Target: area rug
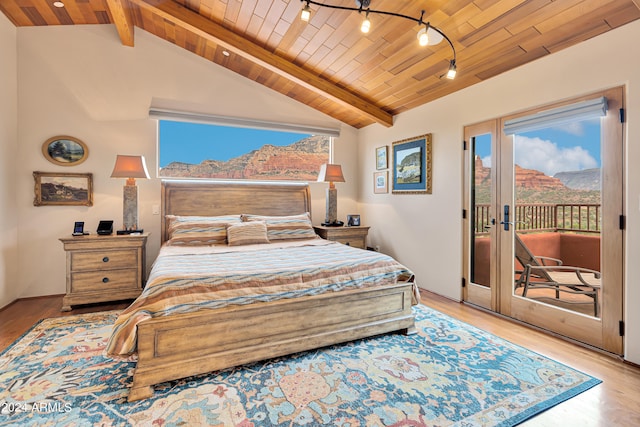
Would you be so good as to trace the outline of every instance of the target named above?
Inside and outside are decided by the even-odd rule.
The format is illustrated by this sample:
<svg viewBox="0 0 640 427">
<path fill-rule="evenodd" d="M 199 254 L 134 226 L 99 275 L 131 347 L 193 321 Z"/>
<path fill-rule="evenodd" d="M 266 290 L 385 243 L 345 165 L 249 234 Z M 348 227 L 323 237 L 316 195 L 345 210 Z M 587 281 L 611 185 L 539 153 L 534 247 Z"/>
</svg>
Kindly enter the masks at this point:
<svg viewBox="0 0 640 427">
<path fill-rule="evenodd" d="M 347 427 L 368 426 L 506 426 L 515 425 L 598 384 L 599 380 L 423 306 L 416 306 L 417 335 L 391 334 L 362 340 L 158 385 L 152 399 L 131 403 L 126 400 L 136 360 L 116 361 L 104 356 L 103 351 L 117 312 L 105 312 L 47 319 L 39 323 L 0 355 L 0 425 L 39 426 L 108 426 L 131 425 L 160 426 L 308 426 L 327 425 Z"/>
</svg>

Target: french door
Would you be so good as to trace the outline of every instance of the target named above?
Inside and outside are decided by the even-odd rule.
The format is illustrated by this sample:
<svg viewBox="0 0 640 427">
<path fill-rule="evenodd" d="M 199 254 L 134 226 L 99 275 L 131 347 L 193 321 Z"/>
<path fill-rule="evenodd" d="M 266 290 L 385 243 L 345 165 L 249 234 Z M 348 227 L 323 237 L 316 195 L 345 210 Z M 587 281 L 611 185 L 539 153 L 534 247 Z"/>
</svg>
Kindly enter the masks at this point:
<svg viewBox="0 0 640 427">
<path fill-rule="evenodd" d="M 498 253 L 496 217 L 499 202 L 497 169 L 491 165 L 496 164 L 499 152 L 497 137 L 498 120 L 489 121 L 465 127 L 464 137 L 465 143 L 465 184 L 464 189 L 465 209 L 463 234 L 465 243 L 463 273 L 464 277 L 463 300 L 493 311 L 499 312 L 498 271 Z"/>
<path fill-rule="evenodd" d="M 623 133 L 620 117 L 623 104 L 623 87 L 610 90 L 507 117 L 465 127 L 465 158 L 463 299 L 468 302 L 614 353 L 622 354 L 623 256 Z"/>
</svg>

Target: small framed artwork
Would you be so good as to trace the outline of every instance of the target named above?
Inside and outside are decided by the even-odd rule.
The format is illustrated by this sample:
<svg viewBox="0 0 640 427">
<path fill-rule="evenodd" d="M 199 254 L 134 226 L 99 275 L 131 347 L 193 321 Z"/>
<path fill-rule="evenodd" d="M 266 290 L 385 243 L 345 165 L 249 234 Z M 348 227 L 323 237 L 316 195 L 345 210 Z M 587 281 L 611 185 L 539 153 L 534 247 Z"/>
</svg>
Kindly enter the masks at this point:
<svg viewBox="0 0 640 427">
<path fill-rule="evenodd" d="M 34 206 L 52 205 L 65 206 L 71 205 L 84 206 L 92 206 L 93 202 L 92 173 L 59 173 L 33 172 L 35 183 L 35 191 Z"/>
<path fill-rule="evenodd" d="M 351 215 L 347 215 L 347 226 L 360 226 L 360 215 L 353 214 Z"/>
<path fill-rule="evenodd" d="M 431 134 L 426 134 L 420 136 L 399 141 L 393 143 L 393 159 L 392 172 L 393 188 L 392 192 L 398 194 L 431 194 L 432 190 L 432 138 Z"/>
<path fill-rule="evenodd" d="M 374 172 L 374 193 L 377 194 L 388 193 L 388 171 L 382 171 L 378 172 Z"/>
<path fill-rule="evenodd" d="M 382 147 L 378 147 L 376 150 L 376 168 L 377 170 L 386 169 L 388 168 L 388 149 L 387 145 Z"/>
<path fill-rule="evenodd" d="M 85 161 L 88 156 L 89 151 L 85 143 L 76 138 L 69 136 L 56 136 L 46 140 L 42 146 L 42 152 L 45 158 L 52 163 L 62 166 L 75 166 Z"/>
</svg>

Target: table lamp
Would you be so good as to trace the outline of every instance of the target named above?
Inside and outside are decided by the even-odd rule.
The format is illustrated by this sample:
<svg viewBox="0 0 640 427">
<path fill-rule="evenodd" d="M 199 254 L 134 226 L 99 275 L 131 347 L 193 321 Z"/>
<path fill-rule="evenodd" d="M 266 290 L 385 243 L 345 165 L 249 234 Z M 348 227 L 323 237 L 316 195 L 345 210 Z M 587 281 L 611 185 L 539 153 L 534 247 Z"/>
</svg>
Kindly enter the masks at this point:
<svg viewBox="0 0 640 427">
<path fill-rule="evenodd" d="M 144 230 L 138 228 L 138 201 L 137 188 L 135 178 L 149 178 L 144 156 L 121 155 L 117 155 L 115 165 L 110 178 L 128 178 L 123 188 L 123 230 L 119 230 L 116 234 L 123 234 L 140 233 Z"/>
<path fill-rule="evenodd" d="M 334 182 L 345 182 L 341 167 L 340 165 L 334 164 L 322 164 L 317 181 L 320 182 L 329 182 L 329 186 L 326 191 L 326 213 L 325 222 L 321 224 L 324 226 L 342 226 L 344 225 L 342 221 L 337 221 L 337 190 L 335 187 Z"/>
</svg>

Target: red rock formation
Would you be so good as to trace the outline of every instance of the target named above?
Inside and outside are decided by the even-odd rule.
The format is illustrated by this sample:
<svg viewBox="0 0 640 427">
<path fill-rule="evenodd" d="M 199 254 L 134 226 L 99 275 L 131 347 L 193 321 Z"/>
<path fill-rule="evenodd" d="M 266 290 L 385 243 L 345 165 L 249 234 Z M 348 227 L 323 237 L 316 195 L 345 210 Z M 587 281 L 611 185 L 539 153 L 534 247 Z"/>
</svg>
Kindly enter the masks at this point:
<svg viewBox="0 0 640 427">
<path fill-rule="evenodd" d="M 479 186 L 483 184 L 487 184 L 490 182 L 490 178 L 491 168 L 484 167 L 480 156 L 475 156 L 475 186 Z"/>
<path fill-rule="evenodd" d="M 264 145 L 260 149 L 226 161 L 206 160 L 196 165 L 175 162 L 168 165 L 161 170 L 161 175 L 167 177 L 185 177 L 237 179 L 276 180 L 315 180 L 321 165 L 327 161 L 327 157 L 324 153 L 328 152 L 328 137 L 314 136 L 299 141 L 289 146 L 282 146 Z"/>
<path fill-rule="evenodd" d="M 545 191 L 554 190 L 562 190 L 566 188 L 562 182 L 557 178 L 548 176 L 537 170 L 529 169 L 525 169 L 515 164 L 515 175 L 516 187 L 523 189 L 528 189 Z M 480 157 L 476 155 L 475 164 L 475 186 L 489 185 L 491 169 L 483 166 Z"/>
<path fill-rule="evenodd" d="M 539 171 L 530 169 L 525 169 L 515 164 L 515 175 L 516 187 L 527 189 L 540 190 L 561 190 L 566 188 L 558 178 L 550 177 Z"/>
</svg>

